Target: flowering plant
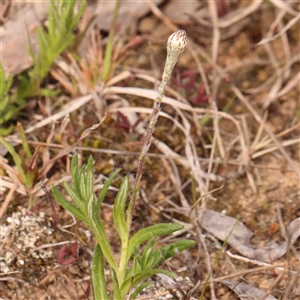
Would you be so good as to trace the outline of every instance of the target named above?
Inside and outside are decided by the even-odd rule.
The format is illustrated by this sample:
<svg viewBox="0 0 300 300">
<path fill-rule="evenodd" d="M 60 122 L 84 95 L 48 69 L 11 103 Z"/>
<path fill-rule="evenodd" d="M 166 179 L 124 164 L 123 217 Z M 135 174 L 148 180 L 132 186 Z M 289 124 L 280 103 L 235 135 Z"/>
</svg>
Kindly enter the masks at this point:
<svg viewBox="0 0 300 300">
<path fill-rule="evenodd" d="M 78 155 L 74 156 L 71 163 L 71 175 L 73 184 L 63 183 L 64 188 L 74 204 L 70 203 L 53 185 L 52 190 L 53 195 L 60 205 L 87 224 L 97 240 L 97 244 L 94 251 L 92 267 L 92 277 L 94 300 L 109 300 L 109 295 L 104 270 L 104 260 L 108 263 L 114 288 L 113 295 L 113 300 L 128 299 L 134 299 L 146 287 L 151 284 L 145 281 L 153 275 L 160 273 L 173 277 L 171 272 L 157 268 L 162 262 L 176 253 L 192 246 L 196 243 L 190 240 L 178 240 L 154 251 L 154 247 L 157 237 L 170 234 L 179 230 L 184 226 L 177 224 L 157 224 L 141 229 L 132 236 L 130 235 L 134 205 L 138 197 L 143 165 L 146 154 L 151 144 L 151 139 L 159 113 L 165 87 L 179 56 L 186 46 L 186 35 L 182 29 L 170 36 L 167 46 L 168 54 L 163 76 L 150 120 L 144 145 L 140 156 L 135 184 L 132 196 L 127 205 L 127 201 L 129 197 L 129 181 L 127 176 L 123 179 L 113 205 L 113 222 L 121 242 L 119 263 L 117 262 L 104 229 L 104 226 L 99 216 L 99 211 L 107 191 L 120 169 L 115 170 L 105 183 L 97 198 L 94 193 L 94 181 L 93 160 L 90 156 L 86 165 L 80 168 L 78 164 Z M 148 242 L 142 251 L 141 245 Z"/>
</svg>

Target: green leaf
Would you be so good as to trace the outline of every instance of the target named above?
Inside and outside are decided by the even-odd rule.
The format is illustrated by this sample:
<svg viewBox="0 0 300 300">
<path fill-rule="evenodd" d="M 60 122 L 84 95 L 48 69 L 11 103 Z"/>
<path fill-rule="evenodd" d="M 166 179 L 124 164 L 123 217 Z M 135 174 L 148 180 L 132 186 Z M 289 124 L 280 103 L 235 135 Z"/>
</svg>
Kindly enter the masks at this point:
<svg viewBox="0 0 300 300">
<path fill-rule="evenodd" d="M 82 202 L 86 205 L 87 205 L 87 203 L 89 195 L 87 195 L 86 181 L 86 177 L 87 175 L 85 171 L 86 166 L 85 165 L 80 169 L 79 182 L 79 188 Z"/>
<path fill-rule="evenodd" d="M 63 186 L 68 194 L 75 203 L 77 207 L 81 210 L 82 213 L 84 213 L 86 212 L 86 208 L 81 198 L 80 199 L 80 195 L 77 194 L 68 183 L 64 182 L 63 181 Z"/>
<path fill-rule="evenodd" d="M 88 160 L 88 163 L 86 169 L 86 193 L 88 198 L 92 195 L 94 194 L 94 176 L 93 163 L 93 159 L 91 155 Z"/>
<path fill-rule="evenodd" d="M 94 299 L 97 300 L 109 300 L 109 299 L 106 287 L 107 283 L 106 282 L 104 271 L 103 254 L 99 245 L 100 244 L 97 244 L 94 250 L 93 260 L 92 265 L 92 279 L 93 287 Z"/>
<path fill-rule="evenodd" d="M 71 171 L 72 177 L 74 177 L 77 171 L 78 165 L 78 156 L 79 155 L 75 154 L 72 159 L 71 162 Z"/>
<path fill-rule="evenodd" d="M 80 172 L 78 164 L 78 156 L 77 154 L 72 158 L 71 163 L 71 175 L 74 187 L 74 190 L 77 195 L 81 198 L 82 196 L 80 192 Z"/>
<path fill-rule="evenodd" d="M 112 269 L 110 269 L 110 272 L 113 283 L 113 292 L 114 296 L 113 299 L 116 300 L 120 300 L 125 298 L 121 296 L 121 293 L 120 288 L 116 274 L 116 272 Z"/>
<path fill-rule="evenodd" d="M 156 237 L 154 238 L 152 238 L 146 246 L 143 252 L 141 257 L 141 261 L 142 269 L 147 269 L 145 268 L 151 269 L 147 266 L 154 260 L 155 260 L 155 256 L 153 254 L 153 248 L 155 243 Z"/>
<path fill-rule="evenodd" d="M 78 10 L 78 12 L 76 16 L 74 16 L 72 21 L 70 25 L 71 28 L 73 28 L 77 23 L 81 17 L 86 7 L 86 1 L 84 1 L 86 0 L 82 1 Z"/>
<path fill-rule="evenodd" d="M 0 136 L 5 136 L 11 133 L 11 132 L 13 128 L 13 127 L 11 124 L 9 127 L 5 128 L 0 128 Z"/>
<path fill-rule="evenodd" d="M 0 111 L 0 123 L 1 125 L 8 121 L 12 118 L 13 112 L 13 111 L 11 108 L 10 110 L 6 110 L 4 113 Z M 2 105 L 1 103 L 0 105 Z"/>
<path fill-rule="evenodd" d="M 4 96 L 1 95 L 2 93 L 2 91 L 0 91 L 0 111 L 1 115 L 4 110 L 5 112 L 5 109 L 8 104 L 9 99 L 6 95 Z M 2 85 L 6 84 L 2 82 L 4 81 L 0 81 L 1 85 Z M 1 116 L 2 118 L 2 115 Z"/>
<path fill-rule="evenodd" d="M 174 275 L 170 272 L 165 270 L 159 269 L 151 269 L 153 270 L 149 270 L 143 271 L 137 274 L 135 274 L 131 277 L 124 281 L 124 282 L 121 287 L 121 294 L 123 298 L 120 299 L 124 299 L 125 297 L 128 293 L 130 289 L 130 288 L 134 288 L 136 287 L 145 280 L 146 280 L 150 277 L 159 274 L 164 274 L 172 278 L 174 278 Z"/>
<path fill-rule="evenodd" d="M 1 61 L 0 64 L 0 97 L 1 105 L 3 99 L 7 97 L 6 96 L 8 92 L 11 87 L 12 83 L 12 77 L 13 76 L 9 75 L 6 81 L 5 76 L 5 74 L 2 65 Z"/>
<path fill-rule="evenodd" d="M 99 219 L 98 216 L 94 215 L 93 219 L 89 219 L 89 223 L 88 224 L 91 229 L 96 237 L 97 241 L 100 246 L 104 256 L 111 268 L 116 271 L 118 268 L 116 262 L 114 258 L 112 249 L 106 236 L 105 230 L 103 225 Z"/>
<path fill-rule="evenodd" d="M 125 218 L 125 208 L 126 202 L 128 198 L 129 186 L 129 181 L 127 175 L 123 180 L 122 182 L 114 203 L 113 210 L 113 216 L 114 224 L 121 240 L 123 243 L 124 239 L 128 239 L 128 231 L 127 224 Z"/>
<path fill-rule="evenodd" d="M 25 152 L 26 156 L 28 159 L 32 159 L 32 153 L 31 153 L 29 145 L 27 140 L 26 137 L 23 127 L 21 123 L 19 123 L 18 125 L 17 123 L 18 132 L 20 136 L 22 143 L 23 148 Z"/>
<path fill-rule="evenodd" d="M 87 202 L 87 212 L 91 220 L 92 219 L 93 219 L 95 211 L 94 212 L 95 207 L 94 202 L 94 195 L 92 194 L 91 193 L 90 197 Z"/>
<path fill-rule="evenodd" d="M 141 260 L 137 249 L 135 249 L 133 256 L 133 265 L 131 269 L 127 271 L 129 271 L 131 272 L 128 272 L 128 276 L 130 276 L 130 277 L 134 274 L 138 273 L 142 271 L 142 267 L 140 261 Z M 127 274 L 127 273 L 126 271 L 126 276 Z"/>
<path fill-rule="evenodd" d="M 2 65 L 1 61 L 0 64 L 0 125 L 4 125 L 7 121 L 9 121 L 14 117 L 15 117 L 16 110 L 14 101 L 11 101 L 13 97 L 9 97 L 8 94 L 12 84 L 12 77 L 10 74 L 6 80 L 5 75 Z M 10 125 L 6 128 L 1 127 L 0 130 L 0 135 L 3 136 L 7 135 L 12 131 L 13 127 L 14 126 Z"/>
<path fill-rule="evenodd" d="M 142 243 L 154 237 L 162 236 L 168 234 L 172 233 L 179 230 L 183 228 L 183 225 L 175 224 L 157 224 L 146 228 L 144 228 L 137 232 L 130 240 L 128 246 L 127 260 L 128 262 L 133 252 L 135 247 L 139 247 Z"/>
<path fill-rule="evenodd" d="M 100 209 L 100 207 L 103 201 L 108 189 L 111 185 L 112 182 L 116 176 L 121 170 L 122 169 L 116 169 L 110 176 L 105 183 L 99 195 L 96 206 L 96 211 L 99 211 Z"/>
<path fill-rule="evenodd" d="M 131 299 L 134 300 L 139 294 L 143 289 L 147 288 L 147 287 L 152 285 L 153 284 L 149 282 L 145 282 L 141 284 L 135 289 L 135 290 L 132 294 Z"/>
<path fill-rule="evenodd" d="M 195 245 L 196 243 L 195 241 L 191 240 L 179 240 L 165 246 L 158 250 L 152 252 L 150 256 L 149 255 L 150 259 L 144 264 L 144 269 L 151 269 L 158 266 L 160 264 L 167 259 L 173 256 L 177 253 L 187 249 Z"/>
<path fill-rule="evenodd" d="M 65 209 L 86 223 L 88 223 L 88 221 L 82 212 L 76 207 L 66 200 L 64 196 L 57 190 L 55 186 L 52 186 L 52 193 L 57 202 Z"/>
</svg>

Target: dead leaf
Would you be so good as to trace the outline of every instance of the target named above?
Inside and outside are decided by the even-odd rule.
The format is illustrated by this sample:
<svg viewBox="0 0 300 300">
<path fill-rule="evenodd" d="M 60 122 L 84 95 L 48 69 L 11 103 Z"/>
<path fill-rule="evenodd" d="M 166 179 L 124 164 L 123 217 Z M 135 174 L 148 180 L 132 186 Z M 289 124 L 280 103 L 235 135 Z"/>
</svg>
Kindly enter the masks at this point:
<svg viewBox="0 0 300 300">
<path fill-rule="evenodd" d="M 257 247 L 251 243 L 251 239 L 253 236 L 253 232 L 248 229 L 244 224 L 236 219 L 211 210 L 206 210 L 203 215 L 202 226 L 204 229 L 222 241 L 225 241 L 229 235 L 228 244 L 234 249 L 244 256 L 248 258 L 268 263 L 273 262 L 286 254 L 289 245 L 285 242 L 281 243 L 272 242 L 264 247 Z M 293 245 L 300 235 L 300 217 L 291 222 L 287 229 L 288 236 L 290 237 L 290 245 Z"/>
<path fill-rule="evenodd" d="M 276 300 L 278 299 L 269 294 L 266 298 L 267 293 L 259 289 L 244 283 L 240 282 L 227 280 L 223 280 L 222 283 L 224 284 L 234 291 L 238 296 L 241 300 L 256 300 L 260 299 L 269 300 Z"/>
</svg>

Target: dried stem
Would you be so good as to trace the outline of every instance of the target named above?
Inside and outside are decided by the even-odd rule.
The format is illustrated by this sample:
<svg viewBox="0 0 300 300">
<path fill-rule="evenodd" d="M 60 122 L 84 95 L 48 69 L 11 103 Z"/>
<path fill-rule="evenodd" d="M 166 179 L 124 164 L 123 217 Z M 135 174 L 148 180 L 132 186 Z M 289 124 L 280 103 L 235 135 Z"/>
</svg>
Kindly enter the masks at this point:
<svg viewBox="0 0 300 300">
<path fill-rule="evenodd" d="M 139 195 L 139 189 L 145 157 L 151 145 L 151 138 L 152 138 L 156 123 L 158 119 L 162 100 L 164 96 L 166 86 L 171 76 L 171 74 L 176 64 L 181 53 L 183 52 L 187 45 L 187 41 L 186 34 L 184 30 L 179 30 L 171 35 L 168 40 L 167 45 L 167 55 L 166 62 L 162 77 L 162 80 L 158 89 L 158 93 L 153 106 L 153 110 L 150 117 L 149 124 L 147 129 L 146 136 L 142 150 L 138 160 L 138 164 L 135 183 L 133 196 L 131 200 L 129 205 L 127 219 L 129 225 L 130 223 L 129 219 L 131 219 L 133 208 L 137 199 Z"/>
</svg>

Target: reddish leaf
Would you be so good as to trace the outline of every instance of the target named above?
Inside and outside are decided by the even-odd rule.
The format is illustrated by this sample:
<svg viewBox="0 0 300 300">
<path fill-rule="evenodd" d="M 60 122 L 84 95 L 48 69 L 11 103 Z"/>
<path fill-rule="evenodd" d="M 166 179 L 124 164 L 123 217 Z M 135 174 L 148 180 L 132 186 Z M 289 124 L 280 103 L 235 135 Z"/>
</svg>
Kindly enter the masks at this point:
<svg viewBox="0 0 300 300">
<path fill-rule="evenodd" d="M 63 265 L 67 265 L 71 263 L 72 263 L 78 259 L 78 250 L 79 246 L 77 242 L 75 242 L 70 245 L 71 246 L 63 245 L 58 255 L 58 263 L 63 266 Z"/>
</svg>

